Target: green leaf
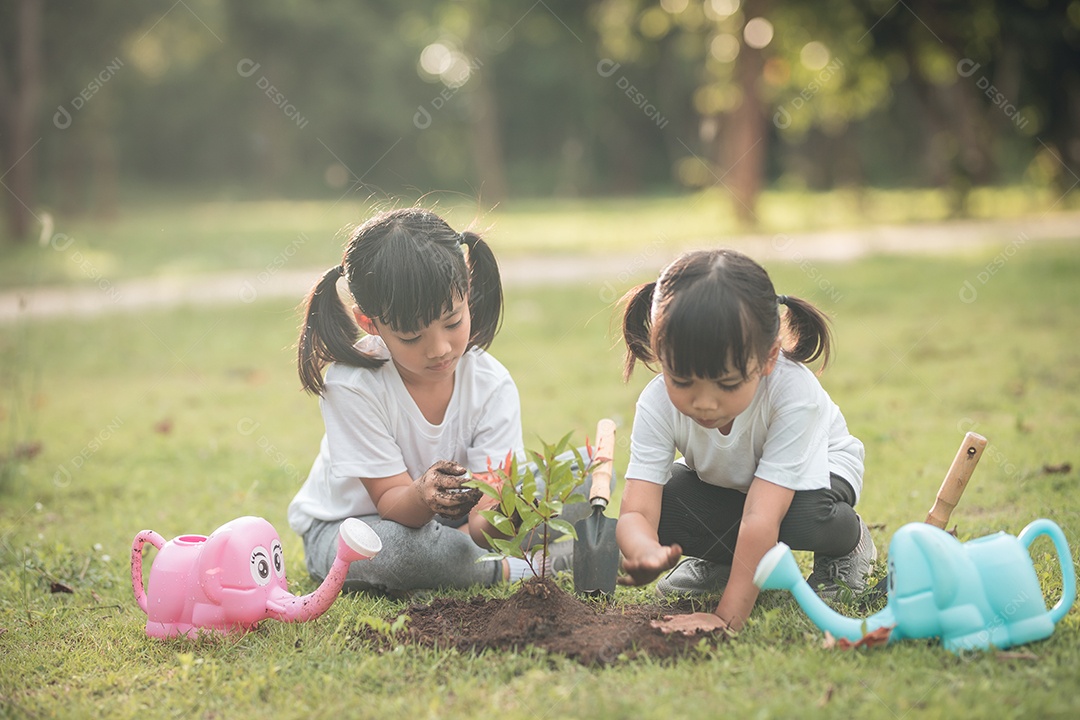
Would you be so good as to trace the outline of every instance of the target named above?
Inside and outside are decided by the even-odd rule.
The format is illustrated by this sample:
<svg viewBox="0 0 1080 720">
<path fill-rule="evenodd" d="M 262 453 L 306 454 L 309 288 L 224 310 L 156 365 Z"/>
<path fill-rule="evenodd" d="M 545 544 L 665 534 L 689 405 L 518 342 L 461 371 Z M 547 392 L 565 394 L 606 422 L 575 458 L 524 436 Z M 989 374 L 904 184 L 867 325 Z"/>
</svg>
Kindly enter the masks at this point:
<svg viewBox="0 0 1080 720">
<path fill-rule="evenodd" d="M 514 509 L 523 520 L 531 515 L 535 515 L 537 511 L 532 500 L 521 496 L 520 494 L 514 497 Z"/>
<path fill-rule="evenodd" d="M 586 463 L 578 448 L 572 448 L 574 458 L 578 468 L 583 470 L 581 473 L 583 477 L 591 470 L 592 463 Z"/>
<path fill-rule="evenodd" d="M 512 514 L 516 505 L 515 500 L 517 496 L 517 491 L 513 483 L 507 481 L 501 489 L 500 496 L 500 505 L 504 514 L 508 516 Z"/>
<path fill-rule="evenodd" d="M 539 514 L 533 513 L 524 519 L 518 529 L 518 535 L 523 536 L 541 523 L 542 519 Z"/>
<path fill-rule="evenodd" d="M 507 516 L 496 510 L 483 510 L 478 513 L 501 534 L 509 536 L 513 536 L 515 532 L 513 523 Z"/>
<path fill-rule="evenodd" d="M 521 493 L 522 496 L 529 499 L 535 497 L 537 484 L 535 477 L 527 467 L 522 474 Z"/>
<path fill-rule="evenodd" d="M 550 520 L 548 524 L 552 529 L 557 530 L 576 539 L 577 535 L 575 528 L 571 523 L 565 520 L 555 518 Z"/>
<path fill-rule="evenodd" d="M 409 615 L 403 614 L 396 618 L 390 627 L 390 631 L 391 635 L 394 635 L 405 628 L 407 624 L 411 619 Z"/>
<path fill-rule="evenodd" d="M 505 516 L 500 515 L 490 522 L 501 534 L 513 537 L 515 533 L 515 528 L 513 522 Z"/>
<path fill-rule="evenodd" d="M 545 469 L 549 465 L 545 457 L 545 456 L 535 451 L 528 451 L 537 466 L 537 471 L 541 478 L 543 478 Z"/>
<path fill-rule="evenodd" d="M 490 542 L 493 548 L 500 553 L 506 556 L 520 558 L 524 558 L 524 552 L 520 546 L 519 542 L 514 539 L 505 539 L 491 538 Z"/>
<path fill-rule="evenodd" d="M 497 517 L 506 517 L 496 509 L 480 510 L 478 514 L 492 525 L 495 525 Z"/>
<path fill-rule="evenodd" d="M 500 499 L 500 491 L 485 482 L 477 480 L 472 480 L 461 484 L 463 485 L 461 486 L 479 489 L 484 495 L 496 499 Z"/>
</svg>

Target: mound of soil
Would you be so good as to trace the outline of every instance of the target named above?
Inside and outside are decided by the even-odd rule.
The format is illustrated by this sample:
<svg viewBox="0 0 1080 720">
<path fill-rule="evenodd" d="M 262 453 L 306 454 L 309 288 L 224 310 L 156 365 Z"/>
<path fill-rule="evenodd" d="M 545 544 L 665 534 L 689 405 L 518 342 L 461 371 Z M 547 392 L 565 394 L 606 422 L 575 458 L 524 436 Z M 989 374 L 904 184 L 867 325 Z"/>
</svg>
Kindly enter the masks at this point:
<svg viewBox="0 0 1080 720">
<path fill-rule="evenodd" d="M 650 621 L 672 613 L 686 612 L 691 608 L 674 605 L 641 605 L 617 607 L 586 603 L 567 593 L 550 580 L 535 579 L 526 582 L 518 592 L 506 599 L 471 598 L 467 600 L 439 598 L 426 605 L 412 605 L 403 613 L 409 616 L 406 633 L 408 641 L 432 647 L 477 651 L 485 649 L 516 650 L 530 645 L 561 654 L 587 665 L 604 665 L 643 654 L 658 658 L 672 657 L 682 654 L 702 641 L 712 644 L 721 642 L 724 636 L 718 633 L 688 637 L 680 634 L 664 634 L 650 625 Z"/>
</svg>

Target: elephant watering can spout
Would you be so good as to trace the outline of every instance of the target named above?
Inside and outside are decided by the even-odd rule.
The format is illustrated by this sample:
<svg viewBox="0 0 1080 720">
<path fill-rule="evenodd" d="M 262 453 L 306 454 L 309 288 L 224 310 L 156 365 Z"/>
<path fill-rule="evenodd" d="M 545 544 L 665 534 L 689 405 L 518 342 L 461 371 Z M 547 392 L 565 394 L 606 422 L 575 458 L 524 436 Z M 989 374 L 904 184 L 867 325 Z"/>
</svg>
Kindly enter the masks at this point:
<svg viewBox="0 0 1080 720">
<path fill-rule="evenodd" d="M 242 517 L 221 526 L 210 535 L 184 535 L 167 542 L 158 534 L 149 530 L 141 531 L 132 542 L 131 575 L 136 602 L 147 614 L 146 633 L 153 637 L 165 638 L 178 636 L 197 637 L 201 632 L 222 633 L 247 632 L 267 618 L 293 622 L 316 618 L 328 609 L 341 591 L 351 562 L 375 556 L 381 549 L 381 542 L 372 529 L 357 518 L 342 523 L 337 555 L 330 572 L 317 590 L 308 595 L 297 597 L 288 592 L 281 542 L 274 527 L 262 517 Z M 148 542 L 158 550 L 145 591 L 143 585 L 143 549 Z"/>
<path fill-rule="evenodd" d="M 887 624 L 886 618 L 871 618 L 866 621 L 845 617 L 832 609 L 816 595 L 808 583 L 804 580 L 789 546 L 784 543 L 778 543 L 763 556 L 757 568 L 753 579 L 756 586 L 763 590 L 786 590 L 792 593 L 802 609 L 813 622 L 821 629 L 827 631 L 837 638 L 845 638 L 854 642 L 862 638 L 866 631 L 873 630 Z M 870 620 L 876 620 L 877 624 L 868 624 Z"/>
<path fill-rule="evenodd" d="M 341 523 L 337 555 L 329 573 L 317 589 L 308 595 L 296 596 L 285 593 L 274 598 L 276 607 L 272 607 L 268 600 L 268 609 L 274 618 L 284 622 L 294 622 L 311 620 L 321 615 L 330 607 L 341 591 L 347 575 L 349 567 L 353 561 L 373 558 L 382 549 L 381 541 L 377 534 L 364 522 L 355 518 L 350 518 Z"/>
</svg>

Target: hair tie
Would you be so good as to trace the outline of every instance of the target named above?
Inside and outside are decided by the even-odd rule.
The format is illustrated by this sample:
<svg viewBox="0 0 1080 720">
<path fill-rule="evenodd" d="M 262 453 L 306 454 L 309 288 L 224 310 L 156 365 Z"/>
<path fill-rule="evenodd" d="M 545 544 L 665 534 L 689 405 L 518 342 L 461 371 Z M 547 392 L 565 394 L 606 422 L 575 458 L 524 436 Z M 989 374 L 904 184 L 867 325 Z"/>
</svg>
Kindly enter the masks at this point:
<svg viewBox="0 0 1080 720">
<path fill-rule="evenodd" d="M 336 268 L 339 274 L 339 275 L 344 277 L 346 274 L 346 269 L 344 263 L 342 263 Z"/>
<path fill-rule="evenodd" d="M 787 305 L 789 300 L 788 296 L 784 295 L 777 295 L 776 300 L 777 304 Z"/>
</svg>

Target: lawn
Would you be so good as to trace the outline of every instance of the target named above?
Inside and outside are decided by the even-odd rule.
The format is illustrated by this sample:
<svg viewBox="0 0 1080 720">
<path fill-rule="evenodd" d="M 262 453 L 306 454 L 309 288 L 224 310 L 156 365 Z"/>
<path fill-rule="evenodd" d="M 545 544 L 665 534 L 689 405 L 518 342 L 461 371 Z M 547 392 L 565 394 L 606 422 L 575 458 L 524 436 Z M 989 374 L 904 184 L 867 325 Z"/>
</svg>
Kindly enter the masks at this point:
<svg viewBox="0 0 1080 720">
<path fill-rule="evenodd" d="M 718 189 L 687 196 L 507 201 L 493 208 L 458 194 L 430 193 L 419 199 L 383 199 L 352 193 L 335 200 L 285 201 L 176 200 L 140 194 L 137 202 L 128 202 L 115 219 L 103 220 L 90 215 L 68 218 L 39 215 L 47 223 L 36 242 L 16 246 L 0 234 L 0 289 L 37 284 L 97 284 L 150 275 L 172 277 L 204 272 L 236 270 L 252 271 L 327 266 L 339 257 L 346 229 L 374 211 L 418 202 L 443 214 L 456 229 L 473 228 L 496 238 L 501 258 L 546 254 L 594 255 L 608 253 L 632 253 L 661 243 L 670 247 L 698 244 L 745 231 L 735 224 L 728 194 Z M 805 232 L 833 228 L 854 228 L 872 224 L 941 221 L 949 216 L 945 194 L 932 190 L 870 190 L 815 193 L 771 189 L 763 194 L 756 214 L 761 223 L 753 231 L 765 234 Z M 1013 218 L 1076 206 L 1075 198 L 1060 199 L 1049 191 L 1020 187 L 974 189 L 968 208 L 972 218 Z"/>
<path fill-rule="evenodd" d="M 75 320 L 35 320 L 0 326 L 0 717 L 315 717 L 697 717 L 723 714 L 732 717 L 1076 717 L 1080 709 L 1080 610 L 1072 609 L 1051 638 L 1011 655 L 992 653 L 956 657 L 925 641 L 849 653 L 822 648 L 821 635 L 785 594 L 767 594 L 737 639 L 678 661 L 635 660 L 596 670 L 533 650 L 473 655 L 403 646 L 382 654 L 357 637 L 367 618 L 393 618 L 403 603 L 365 596 L 344 596 L 320 619 L 306 624 L 265 623 L 255 634 L 202 644 L 150 640 L 132 596 L 127 558 L 134 533 L 149 527 L 166 536 L 207 532 L 237 515 L 262 515 L 281 531 L 292 591 L 309 592 L 300 542 L 285 522 L 285 507 L 308 470 L 322 432 L 317 402 L 298 390 L 292 351 L 298 319 L 294 301 L 262 300 L 247 305 L 146 311 Z M 994 266 L 1000 248 L 961 257 L 874 257 L 846 264 L 770 263 L 778 292 L 812 298 L 832 314 L 838 343 L 836 359 L 821 379 L 867 447 L 866 489 L 860 508 L 883 552 L 892 533 L 904 523 L 923 518 L 966 430 L 987 436 L 991 442 L 953 519 L 962 540 L 1004 530 L 1015 534 L 1036 517 L 1053 518 L 1080 554 L 1080 455 L 1080 348 L 1075 344 L 1080 303 L 1080 254 L 1075 241 L 1025 245 Z M 582 440 L 604 415 L 620 423 L 618 469 L 623 467 L 636 394 L 651 375 L 642 369 L 623 385 L 606 278 L 575 286 L 507 288 L 506 322 L 493 351 L 513 373 L 521 390 L 527 445 L 572 431 Z M 1050 544 L 1040 539 L 1032 551 L 1049 603 L 1059 596 L 1060 576 Z M 162 233 L 191 238 L 195 269 L 205 261 L 200 219 L 161 218 Z M 648 592 L 619 589 L 618 602 L 645 602 Z M 334 253 L 318 251 L 311 263 L 328 265 Z M 226 263 L 261 263 L 237 251 Z M 162 267 L 146 253 L 134 268 Z"/>
</svg>

